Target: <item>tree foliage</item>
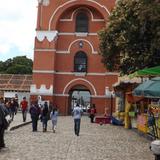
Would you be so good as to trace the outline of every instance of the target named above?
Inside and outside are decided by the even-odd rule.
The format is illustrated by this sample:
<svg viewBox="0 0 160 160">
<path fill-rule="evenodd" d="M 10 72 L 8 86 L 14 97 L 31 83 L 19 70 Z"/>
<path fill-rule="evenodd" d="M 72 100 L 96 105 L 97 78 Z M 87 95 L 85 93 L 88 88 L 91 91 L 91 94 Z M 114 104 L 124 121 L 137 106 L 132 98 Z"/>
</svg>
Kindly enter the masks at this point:
<svg viewBox="0 0 160 160">
<path fill-rule="evenodd" d="M 13 59 L 9 59 L 4 62 L 0 61 L 0 73 L 7 74 L 32 74 L 32 69 L 33 63 L 31 59 L 29 59 L 25 56 L 19 56 L 15 57 Z"/>
<path fill-rule="evenodd" d="M 119 0 L 116 6 L 113 10 L 110 16 L 109 22 L 106 28 L 99 32 L 100 42 L 100 49 L 102 56 L 102 61 L 105 65 L 110 71 L 116 70 L 120 70 L 122 74 L 128 74 L 140 69 L 147 67 L 151 67 L 153 66 L 160 65 L 160 4 L 159 0 Z"/>
</svg>

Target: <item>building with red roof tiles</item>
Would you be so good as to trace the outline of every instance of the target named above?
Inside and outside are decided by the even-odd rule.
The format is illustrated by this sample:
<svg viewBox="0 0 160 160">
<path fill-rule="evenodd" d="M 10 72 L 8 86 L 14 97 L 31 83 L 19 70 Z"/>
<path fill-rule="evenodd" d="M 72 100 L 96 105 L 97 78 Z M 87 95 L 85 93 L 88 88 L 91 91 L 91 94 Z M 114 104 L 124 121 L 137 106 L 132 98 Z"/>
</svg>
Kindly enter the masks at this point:
<svg viewBox="0 0 160 160">
<path fill-rule="evenodd" d="M 23 96 L 25 96 L 29 102 L 30 96 L 30 87 L 32 83 L 32 75 L 27 75 L 11 74 L 0 74 L 0 97 L 3 97 L 5 99 L 9 99 L 15 97 L 17 94 L 19 102 L 21 99 L 22 101 Z"/>
</svg>

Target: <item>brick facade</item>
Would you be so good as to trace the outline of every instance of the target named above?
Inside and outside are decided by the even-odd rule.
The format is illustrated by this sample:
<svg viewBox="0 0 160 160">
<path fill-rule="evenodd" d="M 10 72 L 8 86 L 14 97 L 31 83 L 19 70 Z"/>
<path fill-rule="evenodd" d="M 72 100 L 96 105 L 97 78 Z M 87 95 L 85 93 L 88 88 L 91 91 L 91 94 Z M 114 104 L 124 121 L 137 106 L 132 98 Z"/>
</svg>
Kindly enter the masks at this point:
<svg viewBox="0 0 160 160">
<path fill-rule="evenodd" d="M 59 107 L 61 113 L 67 115 L 68 111 L 70 108 L 70 100 L 69 91 L 76 86 L 83 86 L 90 91 L 91 95 L 91 102 L 96 104 L 97 111 L 99 114 L 104 113 L 104 107 L 110 107 L 110 99 L 106 97 L 105 92 L 105 87 L 109 87 L 110 90 L 112 90 L 112 84 L 116 82 L 118 78 L 118 74 L 109 72 L 105 69 L 103 64 L 101 62 L 101 56 L 97 53 L 99 53 L 99 41 L 97 33 L 99 30 L 106 26 L 111 9 L 115 6 L 115 0 L 50 0 L 46 0 L 46 4 L 39 1 L 38 7 L 37 26 L 36 30 L 37 34 L 35 40 L 34 58 L 33 73 L 33 84 L 31 87 L 31 99 L 35 99 L 39 95 L 41 95 L 43 99 L 47 99 L 51 101 Z M 74 60 L 75 54 L 80 51 L 83 51 L 87 56 L 87 72 L 75 72 L 74 67 Z M 76 27 L 76 17 L 79 12 L 83 12 L 87 15 L 88 19 L 88 32 L 82 33 L 81 31 L 80 33 L 75 31 Z M 81 42 L 82 46 L 79 46 Z"/>
</svg>

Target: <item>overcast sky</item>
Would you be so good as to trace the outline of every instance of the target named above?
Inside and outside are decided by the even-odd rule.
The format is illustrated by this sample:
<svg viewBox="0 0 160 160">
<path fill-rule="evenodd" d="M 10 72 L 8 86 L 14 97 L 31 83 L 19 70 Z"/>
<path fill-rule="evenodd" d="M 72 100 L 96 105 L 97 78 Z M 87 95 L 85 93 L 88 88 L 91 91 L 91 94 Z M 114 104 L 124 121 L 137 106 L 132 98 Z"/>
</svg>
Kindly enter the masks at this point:
<svg viewBox="0 0 160 160">
<path fill-rule="evenodd" d="M 8 59 L 8 58 L 12 58 L 16 56 L 20 56 L 25 55 L 29 58 L 33 59 L 33 55 L 34 41 L 36 24 L 37 12 L 37 4 L 38 4 L 37 0 L 0 0 L 0 61 L 4 61 Z"/>
</svg>

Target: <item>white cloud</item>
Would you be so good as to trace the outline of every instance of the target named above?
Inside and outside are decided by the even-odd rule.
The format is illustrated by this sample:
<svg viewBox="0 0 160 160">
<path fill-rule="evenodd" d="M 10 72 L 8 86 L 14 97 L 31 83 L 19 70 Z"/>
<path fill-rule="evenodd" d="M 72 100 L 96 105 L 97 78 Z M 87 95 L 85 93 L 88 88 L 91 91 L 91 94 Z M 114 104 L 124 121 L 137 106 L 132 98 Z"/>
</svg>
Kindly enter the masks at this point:
<svg viewBox="0 0 160 160">
<path fill-rule="evenodd" d="M 10 46 L 9 45 L 4 43 L 5 44 L 1 43 L 0 44 L 0 53 L 4 54 L 5 53 L 9 52 L 10 48 Z"/>
<path fill-rule="evenodd" d="M 14 53 L 18 51 L 17 56 L 22 55 L 26 55 L 31 58 L 33 57 L 33 52 L 34 42 L 35 32 L 37 17 L 37 0 L 0 0 L 0 61 L 1 59 L 5 60 L 12 57 L 17 53 Z"/>
</svg>

